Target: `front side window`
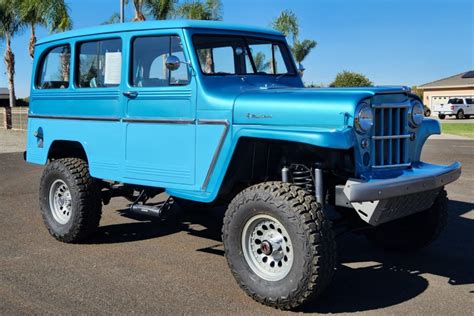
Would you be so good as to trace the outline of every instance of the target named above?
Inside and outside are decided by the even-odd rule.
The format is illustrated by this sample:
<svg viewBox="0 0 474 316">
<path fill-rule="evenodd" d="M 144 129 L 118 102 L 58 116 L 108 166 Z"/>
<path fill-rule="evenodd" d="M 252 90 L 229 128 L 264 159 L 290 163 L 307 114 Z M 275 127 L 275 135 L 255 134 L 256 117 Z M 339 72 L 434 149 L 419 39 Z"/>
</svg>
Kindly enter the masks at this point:
<svg viewBox="0 0 474 316">
<path fill-rule="evenodd" d="M 69 87 L 70 61 L 70 45 L 62 45 L 54 48 L 47 53 L 40 64 L 40 71 L 37 78 L 36 87 L 40 89 L 61 89 Z"/>
<path fill-rule="evenodd" d="M 173 55 L 179 58 L 180 61 L 185 61 L 182 43 L 179 36 L 149 36 L 147 37 L 138 37 L 133 40 L 132 45 L 132 71 L 130 79 L 131 85 L 137 87 L 155 87 L 177 85 L 187 85 L 189 81 L 187 66 L 182 64 L 177 70 L 172 71 L 166 68 L 166 60 L 168 56 Z"/>
<path fill-rule="evenodd" d="M 83 42 L 78 45 L 78 64 L 76 74 L 76 85 L 81 88 L 95 88 L 114 87 L 119 85 L 121 80 L 122 50 L 121 39 L 108 39 L 106 40 L 102 40 L 87 42 Z"/>
<path fill-rule="evenodd" d="M 209 75 L 233 75 L 237 74 L 242 75 L 280 75 L 285 74 L 294 75 L 295 72 L 287 46 L 283 42 L 266 39 L 238 36 L 210 35 L 196 35 L 192 38 L 202 73 Z"/>
</svg>

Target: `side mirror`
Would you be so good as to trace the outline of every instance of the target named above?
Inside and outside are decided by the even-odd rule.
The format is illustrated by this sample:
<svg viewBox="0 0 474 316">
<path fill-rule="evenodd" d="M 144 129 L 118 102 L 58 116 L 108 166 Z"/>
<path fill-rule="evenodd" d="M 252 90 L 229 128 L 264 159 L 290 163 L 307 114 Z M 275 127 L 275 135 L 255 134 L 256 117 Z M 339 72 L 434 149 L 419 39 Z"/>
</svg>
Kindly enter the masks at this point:
<svg viewBox="0 0 474 316">
<path fill-rule="evenodd" d="M 173 71 L 177 70 L 180 66 L 181 62 L 177 56 L 173 55 L 169 55 L 166 59 L 165 64 L 167 69 Z"/>
<path fill-rule="evenodd" d="M 298 69 L 298 75 L 299 73 L 300 77 L 304 77 L 303 76 L 305 70 L 305 67 L 300 63 L 299 62 Z"/>
</svg>

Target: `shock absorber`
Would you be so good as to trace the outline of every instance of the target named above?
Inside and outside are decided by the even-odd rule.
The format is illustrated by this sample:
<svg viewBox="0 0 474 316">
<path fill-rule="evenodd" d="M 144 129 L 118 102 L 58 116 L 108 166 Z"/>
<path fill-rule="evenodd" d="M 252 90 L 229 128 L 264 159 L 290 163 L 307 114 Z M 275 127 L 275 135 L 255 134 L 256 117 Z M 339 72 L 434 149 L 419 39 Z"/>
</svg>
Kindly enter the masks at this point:
<svg viewBox="0 0 474 316">
<path fill-rule="evenodd" d="M 316 200 L 322 207 L 324 204 L 324 189 L 323 176 L 323 172 L 320 164 L 316 162 L 314 169 L 314 175 L 315 195 Z"/>
</svg>

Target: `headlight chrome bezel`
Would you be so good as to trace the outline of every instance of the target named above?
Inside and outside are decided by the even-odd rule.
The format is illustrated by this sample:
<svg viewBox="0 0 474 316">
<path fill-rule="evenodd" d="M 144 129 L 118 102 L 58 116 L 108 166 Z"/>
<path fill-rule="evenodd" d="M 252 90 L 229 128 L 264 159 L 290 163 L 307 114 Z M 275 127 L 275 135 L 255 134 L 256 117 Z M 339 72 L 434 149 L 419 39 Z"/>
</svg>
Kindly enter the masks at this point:
<svg viewBox="0 0 474 316">
<path fill-rule="evenodd" d="M 372 109 L 369 104 L 365 103 L 361 103 L 357 109 L 354 121 L 355 121 L 355 127 L 356 131 L 360 134 L 364 134 L 368 133 L 373 126 L 374 125 L 374 121 Z"/>
<path fill-rule="evenodd" d="M 412 102 L 411 100 L 411 105 L 408 112 L 408 119 L 409 123 L 412 128 L 416 128 L 418 127 L 422 124 L 424 117 L 424 107 L 422 103 L 418 100 L 413 100 Z"/>
</svg>

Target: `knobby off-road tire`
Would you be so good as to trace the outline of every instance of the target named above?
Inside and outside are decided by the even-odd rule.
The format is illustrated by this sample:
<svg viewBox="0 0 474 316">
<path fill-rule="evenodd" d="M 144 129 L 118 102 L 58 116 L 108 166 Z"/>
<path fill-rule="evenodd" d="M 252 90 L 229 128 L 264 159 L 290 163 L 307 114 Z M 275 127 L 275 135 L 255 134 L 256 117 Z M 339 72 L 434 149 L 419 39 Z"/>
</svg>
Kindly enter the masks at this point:
<svg viewBox="0 0 474 316">
<path fill-rule="evenodd" d="M 96 231 L 100 221 L 102 204 L 99 189 L 97 185 L 97 181 L 90 176 L 87 162 L 78 158 L 66 158 L 55 160 L 48 164 L 43 173 L 40 185 L 40 208 L 43 219 L 49 232 L 53 237 L 62 242 L 73 243 L 81 241 Z"/>
<path fill-rule="evenodd" d="M 446 191 L 442 189 L 432 206 L 426 210 L 376 227 L 366 234 L 367 238 L 376 245 L 388 250 L 392 250 L 406 252 L 417 250 L 427 246 L 439 237 L 441 233 L 445 228 L 447 224 L 448 212 L 448 200 Z"/>
<path fill-rule="evenodd" d="M 336 265 L 336 244 L 330 223 L 315 200 L 314 196 L 301 188 L 290 184 L 279 182 L 266 182 L 248 188 L 236 196 L 230 204 L 225 216 L 222 237 L 224 244 L 226 257 L 231 271 L 240 287 L 251 297 L 255 300 L 269 306 L 281 309 L 293 309 L 320 295 L 330 282 L 334 274 Z M 278 274 L 272 281 L 265 273 L 257 272 L 256 267 L 259 263 L 252 263 L 249 254 L 251 246 L 258 241 L 245 238 L 250 224 L 261 220 L 260 224 L 255 224 L 256 233 L 254 237 L 262 238 L 260 245 L 264 243 L 264 234 L 276 232 L 273 236 L 281 233 L 284 256 L 281 260 L 283 272 L 287 270 L 286 274 Z M 279 262 L 275 261 L 275 269 L 279 268 Z M 272 256 L 266 262 L 271 264 Z M 263 237 L 258 237 L 260 233 L 264 233 Z M 259 264 L 264 264 L 262 259 Z"/>
</svg>

